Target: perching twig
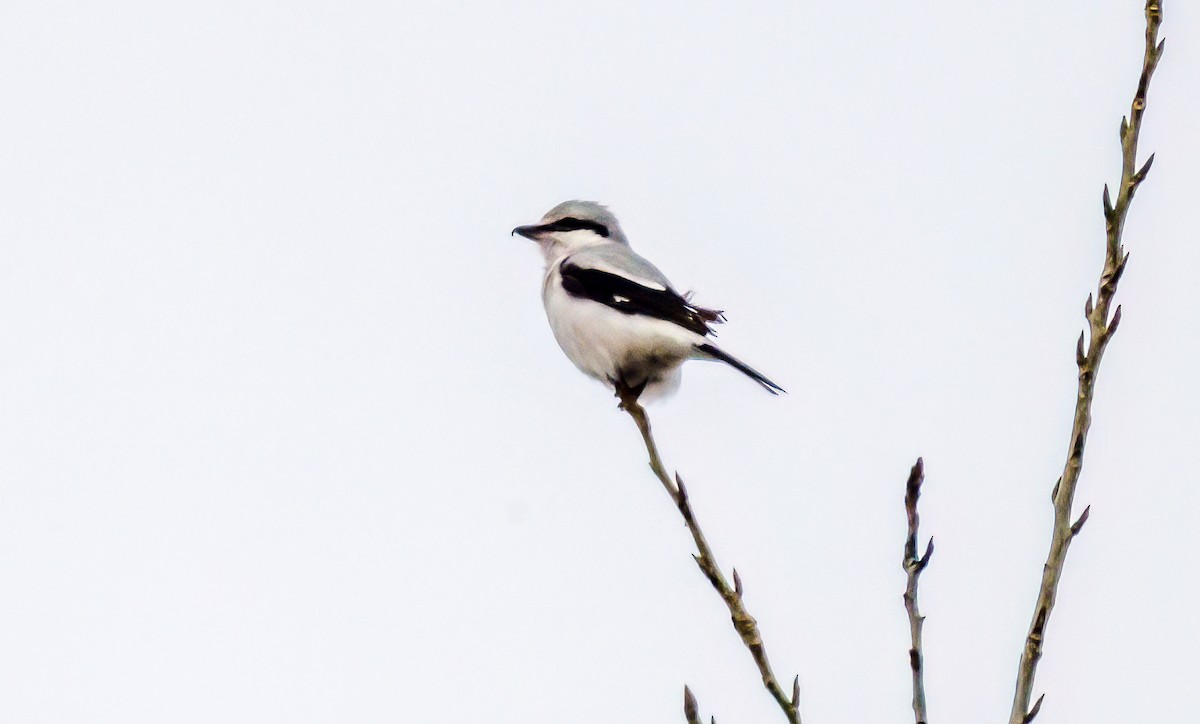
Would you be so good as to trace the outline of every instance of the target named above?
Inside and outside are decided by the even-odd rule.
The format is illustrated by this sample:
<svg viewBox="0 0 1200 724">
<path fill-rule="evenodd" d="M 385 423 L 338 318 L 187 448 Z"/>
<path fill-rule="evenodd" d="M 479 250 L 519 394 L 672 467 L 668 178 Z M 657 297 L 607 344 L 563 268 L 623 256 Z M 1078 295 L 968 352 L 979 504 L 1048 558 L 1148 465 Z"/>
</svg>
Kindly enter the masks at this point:
<svg viewBox="0 0 1200 724">
<path fill-rule="evenodd" d="M 916 724 L 928 724 L 923 674 L 922 630 L 924 619 L 918 609 L 918 585 L 920 575 L 927 565 L 934 550 L 933 538 L 929 539 L 923 556 L 917 557 L 917 545 L 919 518 L 917 505 L 924 476 L 922 459 L 918 458 L 910 473 L 906 486 L 905 505 L 908 524 L 908 534 L 904 548 L 903 568 L 907 573 L 907 586 L 903 598 L 909 621 L 911 641 L 909 657 L 912 674 L 912 706 Z"/>
<path fill-rule="evenodd" d="M 645 411 L 636 400 L 636 391 L 624 390 L 618 384 L 618 396 L 622 399 L 621 406 L 635 421 L 646 445 L 651 468 L 678 508 L 694 540 L 697 550 L 693 557 L 701 570 L 724 601 L 730 612 L 734 628 L 751 654 L 760 673 L 764 685 L 784 712 L 789 724 L 800 724 L 798 709 L 798 676 L 793 683 L 793 690 L 791 698 L 786 695 L 772 671 L 756 621 L 744 607 L 740 577 L 734 574 L 737 585 L 732 587 L 722 573 L 691 508 L 687 491 L 681 478 L 676 474 L 673 480 L 666 471 L 659 456 Z"/>
<path fill-rule="evenodd" d="M 1137 147 L 1149 83 L 1163 52 L 1164 43 L 1156 41 L 1162 17 L 1161 0 L 1148 0 L 1145 7 L 1146 26 L 1143 67 L 1129 117 L 1122 119 L 1120 130 L 1123 160 L 1120 186 L 1114 206 L 1106 184 L 1103 197 L 1107 241 L 1105 261 L 1094 303 L 1090 294 L 1085 307 L 1085 316 L 1090 326 L 1090 341 L 1085 352 L 1083 334 L 1077 344 L 1076 359 L 1079 370 L 1077 399 L 1068 455 L 1063 472 L 1052 492 L 1054 511 L 1053 535 L 1032 622 L 1021 657 L 1009 724 L 1028 724 L 1037 715 L 1042 699 L 1030 709 L 1035 672 L 1041 657 L 1046 625 L 1055 603 L 1056 595 L 1068 548 L 1072 540 L 1080 532 L 1089 512 L 1086 508 L 1076 521 L 1072 521 L 1072 505 L 1082 465 L 1086 438 L 1090 423 L 1095 381 L 1103 354 L 1120 321 L 1121 308 L 1117 306 L 1110 319 L 1109 310 L 1127 260 L 1121 241 L 1124 224 L 1133 196 L 1148 173 L 1154 157 L 1150 156 L 1141 168 L 1137 168 Z"/>
</svg>

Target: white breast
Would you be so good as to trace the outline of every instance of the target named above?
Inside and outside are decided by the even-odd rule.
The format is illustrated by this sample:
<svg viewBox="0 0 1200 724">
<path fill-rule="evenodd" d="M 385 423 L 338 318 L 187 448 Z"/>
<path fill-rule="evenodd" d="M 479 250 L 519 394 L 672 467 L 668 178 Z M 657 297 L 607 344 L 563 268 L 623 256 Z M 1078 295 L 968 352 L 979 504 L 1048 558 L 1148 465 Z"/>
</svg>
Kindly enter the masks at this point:
<svg viewBox="0 0 1200 724">
<path fill-rule="evenodd" d="M 667 321 L 634 314 L 626 314 L 598 302 L 569 295 L 562 287 L 558 264 L 551 264 L 544 281 L 543 298 L 547 316 L 555 338 L 569 359 L 584 373 L 604 382 L 623 378 L 633 386 L 645 381 L 658 386 L 660 395 L 678 385 L 680 364 L 693 355 L 696 345 L 704 342 L 703 337 Z"/>
</svg>

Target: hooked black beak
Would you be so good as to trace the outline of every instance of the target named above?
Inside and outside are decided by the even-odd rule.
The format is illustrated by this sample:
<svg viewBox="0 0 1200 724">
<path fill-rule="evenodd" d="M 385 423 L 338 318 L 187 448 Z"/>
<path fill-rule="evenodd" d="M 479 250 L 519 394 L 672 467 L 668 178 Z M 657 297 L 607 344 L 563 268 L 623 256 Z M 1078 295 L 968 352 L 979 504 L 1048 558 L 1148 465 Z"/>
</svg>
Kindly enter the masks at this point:
<svg viewBox="0 0 1200 724">
<path fill-rule="evenodd" d="M 570 225 L 560 222 L 554 222 L 545 224 L 524 226 L 520 226 L 513 229 L 512 234 L 519 234 L 525 237 L 537 241 L 542 233 L 572 231 L 581 228 L 577 225 Z M 607 236 L 607 232 L 603 235 Z"/>
<path fill-rule="evenodd" d="M 537 240 L 540 232 L 547 230 L 544 226 L 534 225 L 527 225 L 525 226 L 518 226 L 512 230 L 511 235 L 519 235 L 532 240 Z"/>
</svg>

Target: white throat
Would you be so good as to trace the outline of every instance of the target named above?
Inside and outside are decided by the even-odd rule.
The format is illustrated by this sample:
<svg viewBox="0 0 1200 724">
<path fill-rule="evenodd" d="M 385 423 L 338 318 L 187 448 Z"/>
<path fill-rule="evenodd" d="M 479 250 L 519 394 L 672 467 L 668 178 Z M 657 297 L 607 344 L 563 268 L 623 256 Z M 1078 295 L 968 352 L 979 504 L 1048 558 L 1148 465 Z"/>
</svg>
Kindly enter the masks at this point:
<svg viewBox="0 0 1200 724">
<path fill-rule="evenodd" d="M 549 236 L 538 242 L 545 259 L 548 268 L 554 265 L 566 257 L 582 249 L 618 243 L 589 230 L 580 230 L 567 232 L 559 232 Z"/>
</svg>

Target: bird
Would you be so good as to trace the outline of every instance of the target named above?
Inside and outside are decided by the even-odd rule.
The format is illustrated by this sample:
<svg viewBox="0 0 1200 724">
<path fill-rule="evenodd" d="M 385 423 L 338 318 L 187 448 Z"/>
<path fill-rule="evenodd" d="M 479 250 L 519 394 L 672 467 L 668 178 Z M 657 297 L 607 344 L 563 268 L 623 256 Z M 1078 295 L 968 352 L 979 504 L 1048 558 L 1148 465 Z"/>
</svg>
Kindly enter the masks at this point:
<svg viewBox="0 0 1200 724">
<path fill-rule="evenodd" d="M 680 294 L 659 269 L 633 250 L 615 215 L 606 207 L 593 201 L 571 200 L 556 205 L 535 224 L 515 227 L 511 233 L 537 242 L 546 262 L 542 297 L 549 324 L 560 347 L 579 370 L 613 388 L 623 408 L 627 403 L 660 399 L 674 393 L 680 385 L 682 364 L 689 359 L 721 361 L 744 374 L 773 395 L 784 391 L 782 387 L 713 343 L 713 325 L 725 322 L 724 312 L 692 304 L 690 293 Z"/>
</svg>

